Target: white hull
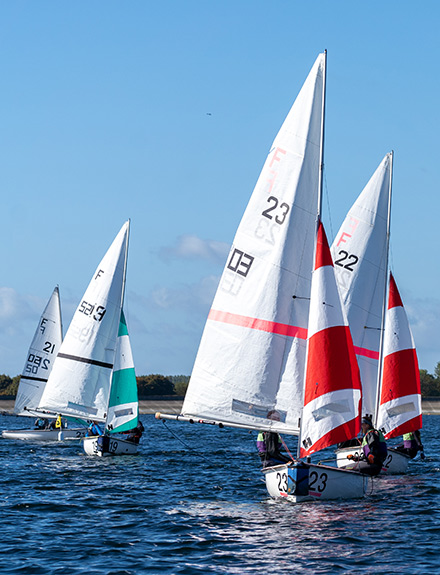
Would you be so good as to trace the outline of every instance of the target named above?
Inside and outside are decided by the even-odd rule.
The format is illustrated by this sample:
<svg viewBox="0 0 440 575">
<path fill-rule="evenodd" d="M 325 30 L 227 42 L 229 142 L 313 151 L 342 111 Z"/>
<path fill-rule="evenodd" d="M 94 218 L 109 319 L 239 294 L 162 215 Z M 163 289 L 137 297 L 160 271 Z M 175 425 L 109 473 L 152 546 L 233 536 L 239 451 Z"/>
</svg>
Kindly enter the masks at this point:
<svg viewBox="0 0 440 575">
<path fill-rule="evenodd" d="M 137 454 L 138 444 L 123 439 L 110 436 L 96 436 L 94 437 L 85 437 L 83 441 L 84 450 L 87 455 L 93 455 L 101 457 L 115 455 L 132 455 Z"/>
<path fill-rule="evenodd" d="M 388 452 L 381 471 L 381 474 L 393 475 L 396 474 L 404 474 L 407 470 L 410 457 L 407 455 L 392 448 L 388 448 Z M 346 458 L 349 455 L 359 455 L 363 451 L 359 448 L 354 447 L 345 448 L 336 450 L 337 464 L 338 468 L 343 468 L 348 465 L 352 465 L 352 460 Z"/>
<path fill-rule="evenodd" d="M 296 464 L 281 465 L 264 469 L 267 491 L 272 498 L 282 498 L 294 503 L 316 500 L 351 499 L 364 497 L 371 480 L 370 477 L 357 472 L 319 464 L 300 463 Z"/>
<path fill-rule="evenodd" d="M 24 429 L 7 431 L 7 430 L 2 431 L 2 437 L 8 439 L 39 441 L 57 441 L 79 439 L 85 436 L 87 429 L 88 428 L 85 427 L 81 428 L 66 428 L 61 431 L 48 429 Z"/>
</svg>

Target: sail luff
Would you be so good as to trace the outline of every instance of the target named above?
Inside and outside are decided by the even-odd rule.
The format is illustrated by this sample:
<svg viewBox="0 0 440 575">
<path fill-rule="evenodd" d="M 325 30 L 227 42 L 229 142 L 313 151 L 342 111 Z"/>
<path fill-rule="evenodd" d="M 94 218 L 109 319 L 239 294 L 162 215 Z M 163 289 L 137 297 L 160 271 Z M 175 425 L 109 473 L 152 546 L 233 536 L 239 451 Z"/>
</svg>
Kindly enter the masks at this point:
<svg viewBox="0 0 440 575">
<path fill-rule="evenodd" d="M 321 137 L 320 144 L 320 154 L 319 177 L 319 182 L 318 186 L 319 190 L 317 212 L 317 221 L 321 220 L 323 188 L 324 164 L 325 126 L 326 95 L 327 62 L 327 50 L 324 51 L 323 76 L 322 105 Z M 319 225 L 317 222 L 317 226 Z"/>
</svg>

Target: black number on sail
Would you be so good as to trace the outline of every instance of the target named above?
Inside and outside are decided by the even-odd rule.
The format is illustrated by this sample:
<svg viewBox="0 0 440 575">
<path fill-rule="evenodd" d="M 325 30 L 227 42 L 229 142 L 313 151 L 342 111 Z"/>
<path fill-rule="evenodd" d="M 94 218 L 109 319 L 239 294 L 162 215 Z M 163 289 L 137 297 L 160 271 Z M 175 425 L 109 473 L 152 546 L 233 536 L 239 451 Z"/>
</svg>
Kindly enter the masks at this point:
<svg viewBox="0 0 440 575">
<path fill-rule="evenodd" d="M 44 351 L 48 353 L 52 353 L 54 352 L 55 344 L 53 344 L 50 342 L 45 342 L 43 347 L 43 351 Z"/>
<path fill-rule="evenodd" d="M 286 217 L 290 209 L 289 205 L 285 203 L 281 203 L 279 206 L 279 210 L 274 216 L 270 213 L 277 209 L 279 201 L 275 196 L 270 196 L 267 201 L 271 204 L 270 207 L 263 211 L 262 215 L 270 219 L 274 218 L 276 223 L 280 225 L 284 223 Z"/>
<path fill-rule="evenodd" d="M 102 306 L 98 306 L 88 303 L 84 299 L 81 303 L 78 311 L 83 314 L 87 316 L 92 316 L 94 320 L 100 322 L 103 318 L 106 312 L 106 308 Z"/>
<path fill-rule="evenodd" d="M 235 248 L 228 263 L 227 268 L 236 273 L 245 277 L 246 277 L 254 260 L 254 257 L 248 254 L 246 254 L 240 250 L 236 249 Z"/>
<path fill-rule="evenodd" d="M 350 254 L 344 250 L 342 250 L 338 253 L 343 257 L 341 257 L 333 263 L 350 271 L 354 271 L 353 266 L 358 262 L 359 258 L 356 256 L 352 254 Z"/>
</svg>

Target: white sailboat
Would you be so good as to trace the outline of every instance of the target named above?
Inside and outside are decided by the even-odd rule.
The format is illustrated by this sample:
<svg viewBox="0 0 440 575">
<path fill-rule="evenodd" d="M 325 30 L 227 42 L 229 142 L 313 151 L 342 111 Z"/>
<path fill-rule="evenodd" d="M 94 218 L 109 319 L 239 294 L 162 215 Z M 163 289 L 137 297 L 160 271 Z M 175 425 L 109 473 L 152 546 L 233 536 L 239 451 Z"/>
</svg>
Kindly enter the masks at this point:
<svg viewBox="0 0 440 575">
<path fill-rule="evenodd" d="M 310 416 L 319 418 L 310 404 L 310 413 L 301 419 L 303 405 L 309 307 L 316 235 L 322 185 L 326 54 L 320 54 L 274 142 L 238 229 L 206 324 L 182 409 L 182 415 L 156 414 L 157 418 L 177 419 L 298 435 Z M 293 501 L 321 498 L 358 497 L 364 495 L 369 479 L 358 473 L 326 466 L 301 462 L 294 465 L 276 467 L 264 470 L 268 492 L 275 497 L 286 497 Z M 352 384 L 347 379 L 348 394 L 329 403 L 323 398 L 319 413 L 329 426 L 317 426 L 329 437 L 336 421 L 340 432 L 354 428 L 347 422 L 357 418 L 347 407 L 350 402 L 354 405 Z M 305 433 L 301 436 L 306 443 L 313 436 L 312 449 L 318 449 L 319 437 Z M 272 421 L 267 415 L 274 410 L 279 413 L 279 421 Z M 300 472 L 305 480 L 295 482 L 294 475 Z M 344 423 L 344 418 L 350 414 L 350 419 Z M 339 420 L 334 414 L 339 410 Z"/>
<path fill-rule="evenodd" d="M 121 316 L 110 392 L 108 409 L 104 433 L 94 437 L 85 437 L 83 441 L 85 453 L 89 455 L 105 456 L 110 455 L 132 455 L 137 453 L 141 430 L 137 431 L 139 413 L 137 383 L 131 347 L 124 313 L 121 310 Z"/>
<path fill-rule="evenodd" d="M 378 425 L 378 408 L 382 385 L 383 340 L 388 283 L 388 260 L 390 227 L 393 153 L 385 155 L 381 163 L 348 213 L 339 231 L 331 248 L 339 290 L 341 294 L 351 331 L 361 375 L 363 395 L 362 413 L 372 415 L 374 427 Z M 389 447 L 387 457 L 383 465 L 382 472 L 389 473 L 403 473 L 407 468 L 409 457 Z M 337 450 L 338 466 L 344 466 L 350 463 L 346 456 L 360 453 L 359 445 Z"/>
<path fill-rule="evenodd" d="M 118 331 L 120 322 L 125 282 L 129 227 L 128 220 L 121 229 L 99 265 L 73 317 L 54 363 L 53 368 L 39 403 L 39 411 L 46 411 L 58 413 L 64 416 L 105 423 L 107 416 L 112 376 L 114 365 Z"/>
<path fill-rule="evenodd" d="M 29 349 L 24 367 L 21 376 L 14 407 L 14 413 L 19 416 L 36 417 L 42 417 L 38 410 L 39 401 L 43 392 L 62 341 L 62 324 L 59 291 L 58 285 L 54 290 L 41 316 Z M 2 431 L 2 437 L 10 439 L 15 439 L 41 441 L 54 441 L 58 439 L 60 430 L 47 428 L 37 429 L 28 429 L 6 430 Z M 61 431 L 65 439 L 77 439 L 85 434 L 86 427 L 78 427 L 76 428 L 65 428 Z M 51 417 L 56 417 L 56 412 L 44 415 Z"/>
</svg>

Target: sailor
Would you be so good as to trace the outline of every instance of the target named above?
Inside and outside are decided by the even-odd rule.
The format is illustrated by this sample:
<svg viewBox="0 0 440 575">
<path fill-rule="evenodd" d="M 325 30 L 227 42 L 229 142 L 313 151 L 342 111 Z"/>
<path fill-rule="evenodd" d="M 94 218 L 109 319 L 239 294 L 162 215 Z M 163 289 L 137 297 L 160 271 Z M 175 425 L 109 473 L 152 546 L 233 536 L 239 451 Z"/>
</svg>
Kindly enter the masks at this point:
<svg viewBox="0 0 440 575">
<path fill-rule="evenodd" d="M 291 461 L 288 457 L 281 453 L 282 442 L 279 433 L 268 431 L 262 432 L 262 431 L 258 434 L 257 441 L 257 448 L 264 468 L 283 464 Z M 272 410 L 267 413 L 267 418 L 276 421 L 280 421 L 280 415 L 276 410 Z"/>
<path fill-rule="evenodd" d="M 144 427 L 141 421 L 139 419 L 138 422 L 137 427 L 122 433 L 127 435 L 127 441 L 131 441 L 137 444 L 139 444 L 140 439 L 144 431 Z"/>
<path fill-rule="evenodd" d="M 55 429 L 58 429 L 56 430 L 61 431 L 62 427 L 63 427 L 62 423 L 62 419 L 60 414 L 58 414 L 58 415 L 55 422 Z"/>
<path fill-rule="evenodd" d="M 396 446 L 396 450 L 406 454 L 413 459 L 417 454 L 420 450 L 420 456 L 423 461 L 425 457 L 423 445 L 421 439 L 421 434 L 419 429 L 415 431 L 403 435 L 403 443 Z"/>
<path fill-rule="evenodd" d="M 95 437 L 103 434 L 99 426 L 96 422 L 92 421 L 88 428 L 86 432 L 86 437 Z"/>
<path fill-rule="evenodd" d="M 37 418 L 34 424 L 35 429 L 46 429 L 48 426 L 48 420 L 45 418 Z"/>
<path fill-rule="evenodd" d="M 354 466 L 350 466 L 363 473 L 374 476 L 379 474 L 381 470 L 387 454 L 387 446 L 382 432 L 374 429 L 370 415 L 365 415 L 362 419 L 361 424 L 363 437 L 362 444 L 362 452 L 359 457 L 356 455 L 348 455 L 347 458 L 359 463 Z"/>
</svg>

